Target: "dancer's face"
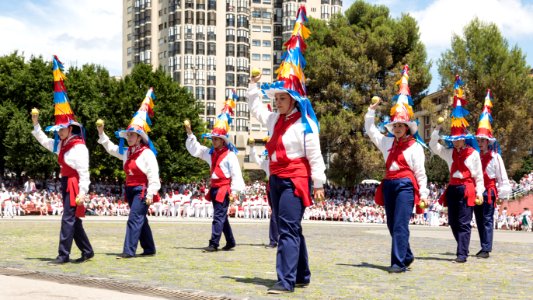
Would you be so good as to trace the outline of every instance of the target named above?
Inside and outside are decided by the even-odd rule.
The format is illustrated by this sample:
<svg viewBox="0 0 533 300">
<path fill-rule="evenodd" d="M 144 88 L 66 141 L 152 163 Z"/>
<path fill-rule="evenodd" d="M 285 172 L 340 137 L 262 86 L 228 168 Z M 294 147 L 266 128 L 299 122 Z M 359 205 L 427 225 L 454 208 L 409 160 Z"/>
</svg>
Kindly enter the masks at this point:
<svg viewBox="0 0 533 300">
<path fill-rule="evenodd" d="M 73 129 L 69 126 L 70 127 L 64 128 L 59 129 L 58 134 L 60 139 L 63 140 L 68 139 L 66 138 L 70 137 L 72 130 Z"/>
<path fill-rule="evenodd" d="M 280 114 L 287 114 L 291 112 L 295 107 L 295 100 L 287 93 L 285 92 L 275 93 L 275 104 Z"/>
<path fill-rule="evenodd" d="M 488 151 L 488 144 L 489 144 L 487 139 L 482 138 L 478 138 L 477 141 L 481 152 L 484 152 Z"/>
<path fill-rule="evenodd" d="M 225 143 L 223 139 L 218 137 L 212 137 L 212 143 L 214 148 L 217 149 L 218 149 L 224 146 Z"/>
<path fill-rule="evenodd" d="M 406 124 L 402 123 L 397 123 L 393 124 L 393 135 L 398 139 L 403 137 L 406 135 L 408 128 L 408 127 Z"/>
<path fill-rule="evenodd" d="M 134 132 L 127 132 L 127 138 L 128 146 L 134 146 L 139 145 L 142 139 L 140 135 Z"/>
<path fill-rule="evenodd" d="M 465 144 L 465 140 L 457 140 L 452 142 L 455 149 L 458 150 L 459 150 L 463 148 Z"/>
</svg>

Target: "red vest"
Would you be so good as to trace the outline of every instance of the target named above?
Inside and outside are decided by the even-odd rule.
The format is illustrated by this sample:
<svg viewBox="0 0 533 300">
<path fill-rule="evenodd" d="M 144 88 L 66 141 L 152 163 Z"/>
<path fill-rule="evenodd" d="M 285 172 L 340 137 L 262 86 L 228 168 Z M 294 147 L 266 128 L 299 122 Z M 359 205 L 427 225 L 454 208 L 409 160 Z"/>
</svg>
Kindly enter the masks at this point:
<svg viewBox="0 0 533 300">
<path fill-rule="evenodd" d="M 297 112 L 285 118 L 285 115 L 280 115 L 275 125 L 273 134 L 270 140 L 265 146 L 269 154 L 270 161 L 269 166 L 271 175 L 275 175 L 281 178 L 288 178 L 291 180 L 295 187 L 294 195 L 300 198 L 305 207 L 312 205 L 309 186 L 309 179 L 311 175 L 311 169 L 308 160 L 304 157 L 291 160 L 287 157 L 286 150 L 283 143 L 282 138 L 288 129 L 301 118 L 301 112 Z M 275 152 L 276 154 L 277 162 L 272 161 L 271 155 Z"/>
<path fill-rule="evenodd" d="M 84 205 L 77 206 L 76 202 L 76 198 L 79 193 L 79 175 L 77 171 L 69 166 L 65 161 L 64 157 L 66 152 L 70 150 L 75 146 L 81 144 L 85 145 L 85 141 L 81 137 L 77 136 L 73 136 L 70 140 L 62 142 L 58 157 L 58 162 L 60 166 L 60 172 L 62 177 L 68 177 L 67 182 L 67 188 L 66 190 L 69 194 L 70 206 L 76 208 L 75 216 L 80 218 L 85 216 L 85 209 Z"/>
<path fill-rule="evenodd" d="M 467 206 L 475 206 L 476 195 L 475 186 L 475 181 L 471 176 L 471 172 L 465 164 L 465 160 L 476 150 L 470 147 L 466 147 L 457 152 L 454 148 L 453 150 L 452 159 L 453 160 L 450 173 L 450 177 L 449 186 L 451 185 L 455 186 L 460 185 L 465 185 L 465 196 L 467 199 Z M 440 196 L 439 203 L 444 206 L 447 206 L 446 193 L 448 189 Z M 458 170 L 462 175 L 463 179 L 452 177 Z"/>
<path fill-rule="evenodd" d="M 136 163 L 136 159 L 141 155 L 143 151 L 148 150 L 152 151 L 146 144 L 142 144 L 137 147 L 130 147 L 128 150 L 128 154 L 127 159 L 123 166 L 126 176 L 126 181 L 125 185 L 129 187 L 142 186 L 141 198 L 144 198 L 144 194 L 148 183 L 148 179 L 145 173 L 138 167 Z M 157 193 L 153 198 L 153 202 L 159 202 L 160 198 Z"/>
<path fill-rule="evenodd" d="M 498 199 L 498 193 L 496 187 L 496 178 L 489 178 L 487 173 L 486 170 L 488 165 L 493 158 L 492 152 L 488 150 L 488 152 L 484 154 L 480 154 L 480 155 L 482 166 L 484 181 L 484 185 L 487 192 L 488 203 L 493 205 L 492 196 L 492 191 L 494 194 L 496 199 Z M 494 201 L 494 205 L 496 208 L 496 201 Z"/>
<path fill-rule="evenodd" d="M 220 164 L 225 157 L 229 154 L 229 150 L 226 146 L 221 149 L 215 149 L 211 155 L 211 168 L 210 172 L 211 178 L 213 173 L 217 174 L 218 179 L 211 179 L 211 187 L 206 196 L 206 199 L 211 201 L 214 200 L 220 203 L 223 202 L 227 193 L 231 193 L 231 178 L 226 178 L 221 168 L 220 169 Z M 211 188 L 218 188 L 217 195 L 216 193 L 215 199 L 211 199 Z"/>
<path fill-rule="evenodd" d="M 386 170 L 387 168 L 385 179 L 396 179 L 407 178 L 411 180 L 414 191 L 414 204 L 416 208 L 416 213 L 421 214 L 424 210 L 419 207 L 418 205 L 420 201 L 419 186 L 413 171 L 409 166 L 403 154 L 404 151 L 417 142 L 411 135 L 399 141 L 395 139 L 392 146 L 388 151 L 390 152 L 386 162 Z M 383 183 L 382 181 L 376 190 L 375 199 L 376 204 L 383 206 L 384 204 L 384 198 L 382 189 Z M 390 171 L 391 166 L 395 161 L 399 169 L 394 171 Z"/>
</svg>

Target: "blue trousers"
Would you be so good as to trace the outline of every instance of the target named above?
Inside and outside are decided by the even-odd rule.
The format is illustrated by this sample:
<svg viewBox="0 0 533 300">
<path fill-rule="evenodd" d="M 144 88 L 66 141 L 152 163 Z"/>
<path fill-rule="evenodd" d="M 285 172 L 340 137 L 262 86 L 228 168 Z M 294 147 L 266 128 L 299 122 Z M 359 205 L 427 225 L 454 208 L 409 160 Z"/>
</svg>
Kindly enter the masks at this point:
<svg viewBox="0 0 533 300">
<path fill-rule="evenodd" d="M 465 196 L 465 189 L 464 185 L 450 185 L 447 190 L 446 194 L 446 198 L 448 206 L 448 221 L 457 244 L 457 248 L 456 252 L 457 258 L 463 259 L 467 259 L 469 252 L 469 246 L 471 234 L 471 224 L 473 212 L 473 207 L 467 206 L 467 200 Z"/>
<path fill-rule="evenodd" d="M 407 178 L 401 178 L 403 179 L 383 180 L 383 191 L 387 221 L 387 226 L 392 237 L 391 260 L 391 266 L 396 266 L 405 269 L 407 264 L 413 262 L 414 256 L 410 248 L 409 240 L 410 232 L 408 227 L 414 204 L 414 189 L 411 180 Z"/>
<path fill-rule="evenodd" d="M 64 208 L 62 217 L 60 233 L 60 238 L 58 250 L 58 257 L 64 261 L 69 261 L 69 257 L 73 240 L 82 253 L 82 255 L 89 256 L 94 254 L 93 250 L 82 224 L 82 220 L 75 216 L 76 207 L 71 207 L 70 202 L 70 193 L 67 192 L 67 185 L 68 177 L 62 177 L 61 179 L 63 203 Z"/>
<path fill-rule="evenodd" d="M 236 244 L 228 218 L 229 197 L 228 193 L 225 197 L 223 202 L 221 203 L 214 200 L 218 191 L 218 188 L 212 188 L 210 191 L 211 195 L 212 203 L 214 211 L 213 215 L 212 228 L 212 234 L 208 244 L 218 249 L 222 233 L 224 234 L 226 241 L 227 245 L 234 245 Z"/>
<path fill-rule="evenodd" d="M 305 239 L 303 235 L 301 223 L 305 208 L 300 198 L 294 195 L 294 187 L 291 179 L 284 179 L 271 174 L 269 184 L 273 211 L 277 213 L 277 221 L 279 237 L 278 243 L 276 263 L 276 268 L 278 279 L 278 283 L 282 284 L 285 288 L 292 291 L 296 283 L 309 283 L 311 275 L 309 267 L 307 249 Z"/>
<path fill-rule="evenodd" d="M 141 199 L 141 194 L 144 188 L 143 186 L 128 187 L 127 185 L 125 192 L 130 209 L 127 224 L 126 235 L 124 243 L 123 253 L 133 256 L 136 254 L 137 245 L 140 241 L 140 246 L 144 249 L 143 253 L 148 254 L 156 254 L 156 249 L 153 237 L 147 216 L 148 208 L 145 201 L 145 195 Z"/>
<path fill-rule="evenodd" d="M 478 231 L 479 232 L 481 248 L 482 251 L 491 252 L 492 250 L 493 239 L 494 225 L 494 202 L 491 204 L 488 203 L 488 196 L 486 190 L 483 195 L 484 201 L 482 205 L 476 205 L 474 208 L 474 213 Z M 492 191 L 492 201 L 497 201 L 496 197 Z"/>
<path fill-rule="evenodd" d="M 277 215 L 278 215 L 277 211 L 275 211 L 273 206 L 272 205 L 270 193 L 267 193 L 268 202 L 272 210 L 269 227 L 269 240 L 270 245 L 277 245 L 278 243 L 279 238 L 277 220 Z"/>
</svg>

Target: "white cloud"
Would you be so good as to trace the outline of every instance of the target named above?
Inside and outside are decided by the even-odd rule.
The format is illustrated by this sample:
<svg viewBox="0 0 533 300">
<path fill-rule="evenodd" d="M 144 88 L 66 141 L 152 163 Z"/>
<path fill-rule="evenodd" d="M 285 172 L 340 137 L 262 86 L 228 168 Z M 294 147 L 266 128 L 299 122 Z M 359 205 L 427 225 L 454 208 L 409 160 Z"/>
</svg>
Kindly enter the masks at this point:
<svg viewBox="0 0 533 300">
<path fill-rule="evenodd" d="M 410 13 L 418 22 L 421 34 L 421 38 L 428 48 L 443 48 L 450 45 L 452 34 L 462 35 L 463 29 L 473 18 L 477 17 L 481 20 L 487 22 L 495 23 L 502 32 L 503 35 L 514 39 L 520 39 L 528 36 L 533 37 L 533 5 L 526 5 L 517 0 L 436 0 L 424 9 Z"/>
<path fill-rule="evenodd" d="M 15 11 L 3 10 L 0 14 L 0 35 L 4 41 L 0 45 L 0 55 L 9 54 L 16 50 L 28 57 L 32 55 L 37 56 L 41 55 L 48 60 L 53 54 L 57 54 L 67 67 L 72 64 L 80 66 L 86 63 L 93 63 L 102 65 L 108 69 L 112 75 L 121 75 L 122 1 L 92 0 L 75 1 L 67 0 L 54 0 L 47 3 L 40 2 L 36 3 L 19 1 L 20 5 Z"/>
</svg>

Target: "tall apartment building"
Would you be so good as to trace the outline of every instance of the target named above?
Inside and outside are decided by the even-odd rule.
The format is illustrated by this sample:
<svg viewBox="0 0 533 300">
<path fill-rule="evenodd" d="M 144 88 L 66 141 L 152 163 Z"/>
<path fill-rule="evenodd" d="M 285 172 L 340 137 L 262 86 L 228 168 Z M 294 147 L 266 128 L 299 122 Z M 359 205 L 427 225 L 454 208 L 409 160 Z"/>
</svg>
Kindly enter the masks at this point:
<svg viewBox="0 0 533 300">
<path fill-rule="evenodd" d="M 262 69 L 262 82 L 272 82 L 283 52 L 283 44 L 291 34 L 298 8 L 302 4 L 306 6 L 308 16 L 327 20 L 333 15 L 342 11 L 342 0 L 301 0 L 297 1 L 267 0 L 123 0 L 123 55 L 122 59 L 123 75 L 129 74 L 135 64 L 144 63 L 163 68 L 176 82 L 187 88 L 205 108 L 201 116 L 210 128 L 221 109 L 225 98 L 234 90 L 239 96 L 232 126 L 232 133 L 235 144 L 239 150 L 239 156 L 246 169 L 258 168 L 248 161 L 246 145 L 249 137 L 261 138 L 267 135 L 267 130 L 249 114 L 246 95 L 251 67 Z M 270 99 L 264 99 L 265 103 L 270 103 Z"/>
</svg>

